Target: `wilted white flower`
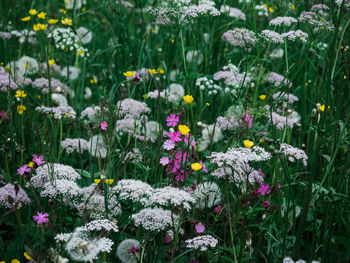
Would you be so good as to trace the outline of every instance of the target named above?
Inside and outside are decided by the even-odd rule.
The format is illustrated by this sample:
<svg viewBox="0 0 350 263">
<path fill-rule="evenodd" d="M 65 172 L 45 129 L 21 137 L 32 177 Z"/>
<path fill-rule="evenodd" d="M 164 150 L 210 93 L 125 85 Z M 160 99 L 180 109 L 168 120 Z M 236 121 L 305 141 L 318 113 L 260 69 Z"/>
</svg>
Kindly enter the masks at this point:
<svg viewBox="0 0 350 263">
<path fill-rule="evenodd" d="M 206 207 L 211 208 L 216 205 L 218 205 L 221 201 L 221 193 L 220 189 L 216 183 L 214 182 L 203 182 L 205 183 L 198 184 L 196 189 L 194 190 L 192 194 L 196 200 L 196 208 L 203 209 Z"/>
<path fill-rule="evenodd" d="M 113 222 L 107 219 L 98 219 L 100 220 L 95 220 L 91 221 L 85 225 L 86 229 L 90 231 L 98 231 L 102 230 L 110 232 L 110 231 L 117 232 L 119 231 L 118 226 Z"/>
<path fill-rule="evenodd" d="M 138 263 L 140 259 L 141 255 L 140 256 L 141 246 L 140 242 L 134 239 L 125 239 L 119 244 L 117 249 L 117 253 L 116 253 L 119 259 L 124 263 Z M 133 250 L 134 247 L 134 252 Z"/>
<path fill-rule="evenodd" d="M 91 98 L 92 94 L 92 92 L 90 88 L 88 87 L 87 86 L 84 90 L 84 95 L 83 96 L 85 100 L 87 100 Z"/>
<path fill-rule="evenodd" d="M 52 100 L 59 106 L 68 106 L 68 102 L 66 97 L 64 95 L 56 93 L 52 93 Z"/>
<path fill-rule="evenodd" d="M 167 99 L 171 102 L 176 103 L 182 100 L 183 97 L 185 92 L 183 87 L 181 84 L 173 83 L 172 84 L 171 83 L 167 89 L 166 96 L 167 94 Z"/>
<path fill-rule="evenodd" d="M 198 64 L 198 65 L 202 63 L 204 58 L 202 54 L 199 51 L 195 50 L 191 50 L 187 52 L 186 57 L 186 61 L 189 63 L 194 63 Z"/>
<path fill-rule="evenodd" d="M 104 141 L 104 139 L 102 135 L 95 135 L 90 139 L 88 143 L 89 145 L 89 152 L 92 156 L 100 158 L 106 158 L 107 154 L 107 147 Z"/>
<path fill-rule="evenodd" d="M 24 73 L 30 75 L 37 73 L 39 69 L 39 65 L 37 61 L 37 60 L 28 56 L 23 56 L 22 58 L 18 60 L 16 64 L 21 68 L 24 67 Z"/>
<path fill-rule="evenodd" d="M 92 35 L 91 31 L 84 27 L 79 27 L 76 31 L 76 36 L 78 41 L 80 41 L 84 44 L 86 44 L 90 43 L 92 39 Z"/>
<path fill-rule="evenodd" d="M 78 9 L 82 8 L 83 3 L 84 5 L 86 4 L 86 0 L 64 0 L 65 6 L 66 9 L 71 10 L 74 8 L 74 9 Z"/>
<path fill-rule="evenodd" d="M 70 66 L 68 67 L 64 67 L 61 72 L 61 75 L 64 77 L 68 78 L 70 80 L 74 80 L 78 78 L 80 73 L 80 69 L 76 67 Z"/>
</svg>

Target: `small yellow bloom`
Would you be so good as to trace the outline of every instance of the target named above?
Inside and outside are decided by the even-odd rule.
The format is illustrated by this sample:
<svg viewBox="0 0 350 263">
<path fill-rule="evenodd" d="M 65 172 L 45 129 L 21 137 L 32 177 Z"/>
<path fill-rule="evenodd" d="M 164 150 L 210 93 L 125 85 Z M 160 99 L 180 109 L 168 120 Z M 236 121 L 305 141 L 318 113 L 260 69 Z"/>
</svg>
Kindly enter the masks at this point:
<svg viewBox="0 0 350 263">
<path fill-rule="evenodd" d="M 158 74 L 158 71 L 155 69 L 149 69 L 149 73 L 152 74 Z"/>
<path fill-rule="evenodd" d="M 84 55 L 85 51 L 82 49 L 78 49 L 77 52 L 76 52 L 78 56 L 80 56 Z"/>
<path fill-rule="evenodd" d="M 264 140 L 262 139 L 259 140 L 260 143 L 264 143 Z"/>
<path fill-rule="evenodd" d="M 319 110 L 323 112 L 324 112 L 325 108 L 325 107 L 324 103 L 323 105 L 319 106 Z"/>
<path fill-rule="evenodd" d="M 187 104 L 191 104 L 192 103 L 194 99 L 192 95 L 187 95 L 183 97 L 183 99 Z"/>
<path fill-rule="evenodd" d="M 34 24 L 33 26 L 33 30 L 36 31 L 45 30 L 47 28 L 47 24 L 43 24 L 37 23 L 39 24 Z"/>
<path fill-rule="evenodd" d="M 179 125 L 178 128 L 181 134 L 184 135 L 188 135 L 190 131 L 189 127 L 185 125 Z"/>
<path fill-rule="evenodd" d="M 201 170 L 202 169 L 202 165 L 201 164 L 197 162 L 198 163 L 195 163 L 191 164 L 191 166 L 192 170 L 197 171 Z"/>
<path fill-rule="evenodd" d="M 26 253 L 28 252 L 24 252 L 24 255 L 27 260 L 31 260 L 32 258 Z"/>
<path fill-rule="evenodd" d="M 58 21 L 58 19 L 49 19 L 48 22 L 50 24 L 56 24 Z"/>
<path fill-rule="evenodd" d="M 34 162 L 29 162 L 28 165 L 28 167 L 32 168 L 34 164 Z"/>
<path fill-rule="evenodd" d="M 15 97 L 18 98 L 24 98 L 28 95 L 22 90 L 17 90 L 19 91 L 16 91 Z"/>
<path fill-rule="evenodd" d="M 135 75 L 136 71 L 126 71 L 128 72 L 124 72 L 123 75 L 126 77 L 133 77 Z"/>
<path fill-rule="evenodd" d="M 259 96 L 260 100 L 262 100 L 262 101 L 266 99 L 266 96 L 267 95 L 263 94 Z"/>
<path fill-rule="evenodd" d="M 165 70 L 161 68 L 158 68 L 157 70 L 159 74 L 165 74 Z"/>
<path fill-rule="evenodd" d="M 13 263 L 20 263 L 20 261 L 16 259 L 14 259 L 10 262 Z"/>
<path fill-rule="evenodd" d="M 35 15 L 39 12 L 35 9 L 30 9 L 29 12 L 29 14 L 34 16 Z"/>
<path fill-rule="evenodd" d="M 106 179 L 105 182 L 106 184 L 111 185 L 114 181 L 114 179 Z"/>
<path fill-rule="evenodd" d="M 55 64 L 55 60 L 53 58 L 48 61 L 48 62 L 50 66 L 53 66 Z"/>
<path fill-rule="evenodd" d="M 295 9 L 295 5 L 293 3 L 291 6 L 291 10 L 294 11 Z"/>
<path fill-rule="evenodd" d="M 69 113 L 66 113 L 66 115 L 65 113 L 63 117 L 65 118 L 69 118 Z"/>
<path fill-rule="evenodd" d="M 25 105 L 19 105 L 18 104 L 17 109 L 18 114 L 22 115 L 24 111 L 28 110 L 27 109 Z"/>
<path fill-rule="evenodd" d="M 101 180 L 102 179 L 94 179 L 94 182 L 97 184 L 99 184 Z"/>
<path fill-rule="evenodd" d="M 58 10 L 63 14 L 66 14 L 66 10 L 62 9 Z"/>
<path fill-rule="evenodd" d="M 144 94 L 142 97 L 145 99 L 148 99 L 149 97 L 149 95 L 148 94 Z"/>
<path fill-rule="evenodd" d="M 107 22 L 109 21 L 105 18 L 102 18 L 102 22 L 105 24 L 109 23 Z"/>
<path fill-rule="evenodd" d="M 329 104 L 327 107 L 329 110 L 331 108 Z"/>
<path fill-rule="evenodd" d="M 174 39 L 170 39 L 170 41 L 173 45 L 175 41 Z"/>
<path fill-rule="evenodd" d="M 4 261 L 0 261 L 0 263 L 7 263 Z"/>
<path fill-rule="evenodd" d="M 209 107 L 210 105 L 210 103 L 206 103 L 206 106 Z"/>
<path fill-rule="evenodd" d="M 253 142 L 249 140 L 244 140 L 244 145 L 246 148 L 250 148 L 254 146 L 254 142 Z"/>
<path fill-rule="evenodd" d="M 28 21 L 32 18 L 29 16 L 23 18 L 20 20 L 24 21 Z"/>
<path fill-rule="evenodd" d="M 86 7 L 84 7 L 81 9 L 83 13 L 84 12 L 87 10 Z"/>
<path fill-rule="evenodd" d="M 64 25 L 72 26 L 72 20 L 68 18 L 65 18 L 61 20 L 61 23 Z"/>
<path fill-rule="evenodd" d="M 310 84 L 308 82 L 305 82 L 305 87 L 306 87 Z"/>
<path fill-rule="evenodd" d="M 91 80 L 90 78 L 90 84 L 97 84 L 98 80 L 97 77 L 94 76 Z"/>
<path fill-rule="evenodd" d="M 274 9 L 270 7 L 268 9 L 270 13 L 273 13 L 274 11 Z"/>
<path fill-rule="evenodd" d="M 264 7 L 267 8 L 268 8 L 268 5 L 267 4 L 263 4 Z"/>
<path fill-rule="evenodd" d="M 46 17 L 46 13 L 44 12 L 39 12 L 41 13 L 37 14 L 37 17 L 41 19 L 45 19 Z"/>
</svg>

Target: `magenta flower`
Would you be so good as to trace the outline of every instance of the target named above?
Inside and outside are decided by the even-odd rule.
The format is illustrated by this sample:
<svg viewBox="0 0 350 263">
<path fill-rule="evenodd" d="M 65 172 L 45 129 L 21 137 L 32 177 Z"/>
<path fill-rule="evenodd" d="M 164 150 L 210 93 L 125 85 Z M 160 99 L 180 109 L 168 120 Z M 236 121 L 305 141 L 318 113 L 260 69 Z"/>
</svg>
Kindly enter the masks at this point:
<svg viewBox="0 0 350 263">
<path fill-rule="evenodd" d="M 248 123 L 248 128 L 251 128 L 252 127 L 252 123 L 254 116 L 254 115 L 249 116 L 248 113 L 245 112 L 245 116 L 244 121 Z"/>
<path fill-rule="evenodd" d="M 134 245 L 132 245 L 131 250 L 132 253 L 134 254 L 138 251 Z"/>
<path fill-rule="evenodd" d="M 6 119 L 10 119 L 9 118 L 7 114 L 3 109 L 0 113 L 0 120 L 3 119 L 8 120 Z"/>
<path fill-rule="evenodd" d="M 200 222 L 195 225 L 195 229 L 197 233 L 203 233 L 205 230 L 205 226 Z"/>
<path fill-rule="evenodd" d="M 41 166 L 39 165 L 44 164 L 47 162 L 43 160 L 43 156 L 42 155 L 38 156 L 36 155 L 32 155 L 33 157 L 32 161 L 35 163 L 36 163 L 37 166 Z"/>
<path fill-rule="evenodd" d="M 270 192 L 269 187 L 270 187 L 269 184 L 266 184 L 266 185 L 263 183 L 261 183 L 259 188 L 256 193 L 262 195 L 260 196 L 264 196 L 267 192 L 267 194 L 270 194 L 271 190 Z"/>
<path fill-rule="evenodd" d="M 164 238 L 164 242 L 167 244 L 169 244 L 173 241 L 172 240 L 171 236 L 167 233 L 166 233 Z"/>
<path fill-rule="evenodd" d="M 31 167 L 30 169 L 27 164 L 25 165 L 24 165 L 18 169 L 17 168 L 17 172 L 21 175 L 22 175 L 27 172 L 30 172 L 31 171 Z"/>
<path fill-rule="evenodd" d="M 221 211 L 222 207 L 223 206 L 219 205 L 215 207 L 213 211 L 215 214 L 219 213 Z"/>
<path fill-rule="evenodd" d="M 202 170 L 206 173 L 208 173 L 208 171 L 205 166 L 203 162 L 201 161 L 198 162 L 202 165 Z"/>
<path fill-rule="evenodd" d="M 271 204 L 267 201 L 263 201 L 263 207 L 265 208 L 269 208 L 267 207 Z"/>
<path fill-rule="evenodd" d="M 170 114 L 170 116 L 168 116 L 166 120 L 167 122 L 167 126 L 171 127 L 175 127 L 178 124 L 179 120 L 179 116 L 178 116 L 175 114 Z"/>
<path fill-rule="evenodd" d="M 35 221 L 39 224 L 46 223 L 50 220 L 48 218 L 49 214 L 47 213 L 43 213 L 39 212 L 38 211 L 37 216 L 33 216 L 34 221 Z"/>
<path fill-rule="evenodd" d="M 178 130 L 177 132 L 169 132 L 168 134 L 170 138 L 171 141 L 175 143 L 176 142 L 182 141 L 181 140 L 181 134 Z"/>
<path fill-rule="evenodd" d="M 175 143 L 170 140 L 166 140 L 163 145 L 163 148 L 166 150 L 170 150 L 174 149 L 175 145 Z"/>
<path fill-rule="evenodd" d="M 164 156 L 160 159 L 160 164 L 164 166 L 170 163 L 170 161 L 168 157 Z"/>
<path fill-rule="evenodd" d="M 107 130 L 108 125 L 106 121 L 104 121 L 100 123 L 100 126 L 101 130 Z"/>
</svg>

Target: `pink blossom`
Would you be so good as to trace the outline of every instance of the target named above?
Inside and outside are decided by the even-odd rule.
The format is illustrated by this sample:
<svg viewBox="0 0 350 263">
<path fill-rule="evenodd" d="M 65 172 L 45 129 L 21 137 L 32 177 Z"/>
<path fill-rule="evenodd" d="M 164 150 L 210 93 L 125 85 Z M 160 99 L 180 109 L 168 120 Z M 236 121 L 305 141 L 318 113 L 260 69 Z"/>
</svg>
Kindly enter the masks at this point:
<svg viewBox="0 0 350 263">
<path fill-rule="evenodd" d="M 21 175 L 22 175 L 27 172 L 30 172 L 31 171 L 31 167 L 30 169 L 27 164 L 25 165 L 24 165 L 18 169 L 17 168 L 17 172 Z"/>
<path fill-rule="evenodd" d="M 160 159 L 160 164 L 162 164 L 164 166 L 170 163 L 170 161 L 168 157 L 164 156 Z"/>
<path fill-rule="evenodd" d="M 134 255 L 137 251 L 138 253 L 138 251 L 134 245 L 132 245 L 131 250 L 131 251 Z"/>
<path fill-rule="evenodd" d="M 208 173 L 208 171 L 205 166 L 203 162 L 201 161 L 198 162 L 202 165 L 202 170 L 206 173 Z"/>
<path fill-rule="evenodd" d="M 219 213 L 221 211 L 222 207 L 223 206 L 219 205 L 215 207 L 213 211 L 215 214 Z"/>
<path fill-rule="evenodd" d="M 267 201 L 263 201 L 264 206 L 263 204 L 264 209 L 265 208 L 269 208 L 267 207 L 271 204 Z"/>
<path fill-rule="evenodd" d="M 181 140 L 181 134 L 178 130 L 177 132 L 169 132 L 168 134 L 170 138 L 171 141 L 175 143 L 176 142 L 182 141 Z"/>
<path fill-rule="evenodd" d="M 168 116 L 166 120 L 167 122 L 167 126 L 171 127 L 175 127 L 178 124 L 179 120 L 179 116 L 178 116 L 175 114 L 170 114 L 170 116 Z"/>
<path fill-rule="evenodd" d="M 39 212 L 38 211 L 37 216 L 33 216 L 34 221 L 35 221 L 39 224 L 46 223 L 50 220 L 48 218 L 49 214 L 47 213 L 43 213 Z"/>
<path fill-rule="evenodd" d="M 8 120 L 6 119 L 10 119 L 9 118 L 7 114 L 3 109 L 0 113 L 0 120 L 3 119 Z"/>
<path fill-rule="evenodd" d="M 205 230 L 205 226 L 200 222 L 195 225 L 195 229 L 197 233 L 203 233 Z"/>
<path fill-rule="evenodd" d="M 247 112 L 245 112 L 245 114 L 244 121 L 248 123 L 248 128 L 251 128 L 252 127 L 252 123 L 254 116 L 254 115 L 249 116 Z"/>
<path fill-rule="evenodd" d="M 175 143 L 170 140 L 166 140 L 163 145 L 163 148 L 166 150 L 170 150 L 174 149 L 175 145 Z"/>
<path fill-rule="evenodd" d="M 39 165 L 44 164 L 47 162 L 43 160 L 43 156 L 42 155 L 38 156 L 36 155 L 32 155 L 33 157 L 32 161 L 35 163 L 36 163 L 37 166 L 41 166 Z"/>
<path fill-rule="evenodd" d="M 108 125 L 106 121 L 104 121 L 100 123 L 100 126 L 101 130 L 107 130 Z"/>
<path fill-rule="evenodd" d="M 172 240 L 171 236 L 167 233 L 166 233 L 164 238 L 164 242 L 167 244 L 169 244 L 173 241 Z"/>
<path fill-rule="evenodd" d="M 269 184 L 266 184 L 266 185 L 263 183 L 261 183 L 259 188 L 256 193 L 262 196 L 263 196 L 267 193 L 268 194 L 270 194 L 271 190 L 270 192 L 269 188 L 270 187 Z"/>
</svg>

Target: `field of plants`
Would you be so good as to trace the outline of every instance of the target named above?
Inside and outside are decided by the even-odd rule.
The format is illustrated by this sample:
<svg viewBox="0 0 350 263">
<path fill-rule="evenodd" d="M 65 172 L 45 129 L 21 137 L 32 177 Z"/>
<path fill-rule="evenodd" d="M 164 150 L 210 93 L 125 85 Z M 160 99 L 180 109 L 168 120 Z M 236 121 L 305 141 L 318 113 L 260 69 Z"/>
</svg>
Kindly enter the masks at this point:
<svg viewBox="0 0 350 263">
<path fill-rule="evenodd" d="M 69 262 L 120 263 L 341 263 L 350 262 L 350 89 L 350 0 L 129 0 L 0 0 L 0 263 L 65 263 Z"/>
</svg>

